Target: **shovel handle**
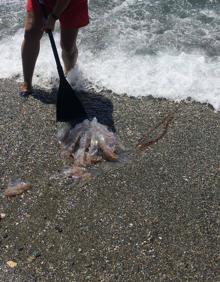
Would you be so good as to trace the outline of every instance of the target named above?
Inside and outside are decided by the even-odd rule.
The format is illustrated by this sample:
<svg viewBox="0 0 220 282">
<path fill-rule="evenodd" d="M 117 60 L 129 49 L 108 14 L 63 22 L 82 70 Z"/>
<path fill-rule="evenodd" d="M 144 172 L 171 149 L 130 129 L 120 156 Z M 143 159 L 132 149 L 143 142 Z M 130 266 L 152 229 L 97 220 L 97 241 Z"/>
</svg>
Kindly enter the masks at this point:
<svg viewBox="0 0 220 282">
<path fill-rule="evenodd" d="M 58 72 L 60 79 L 65 79 L 65 77 L 62 66 L 60 62 L 59 56 L 57 50 L 54 38 L 52 30 L 46 30 L 47 35 L 48 34 L 50 41 L 53 52 L 55 59 L 57 67 Z M 38 0 L 40 6 L 44 17 L 46 20 L 48 15 L 44 3 L 44 1 L 40 0 Z"/>
</svg>

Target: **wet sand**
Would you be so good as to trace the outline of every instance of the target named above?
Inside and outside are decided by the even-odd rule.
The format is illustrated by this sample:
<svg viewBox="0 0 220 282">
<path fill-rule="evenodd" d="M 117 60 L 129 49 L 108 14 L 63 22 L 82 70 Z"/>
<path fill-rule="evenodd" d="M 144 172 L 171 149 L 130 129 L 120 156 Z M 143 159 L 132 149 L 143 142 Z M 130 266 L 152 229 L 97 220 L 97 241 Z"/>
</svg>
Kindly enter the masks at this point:
<svg viewBox="0 0 220 282">
<path fill-rule="evenodd" d="M 215 113 L 209 105 L 202 105 L 191 101 L 178 103 L 147 97 L 140 99 L 118 96 L 109 91 L 85 93 L 80 94 L 90 116 L 97 116 L 100 121 L 115 130 L 118 137 L 125 149 L 123 160 L 117 164 L 103 164 L 91 180 L 83 182 L 76 182 L 64 178 L 62 171 L 66 163 L 60 157 L 60 149 L 56 138 L 57 130 L 61 125 L 55 122 L 54 94 L 38 89 L 35 95 L 24 101 L 18 97 L 18 84 L 11 80 L 0 80 L 0 130 L 1 134 L 0 175 L 0 212 L 7 215 L 0 221 L 0 281 L 153 281 L 219 281 L 220 277 L 217 269 L 219 254 L 219 199 L 220 177 L 220 113 Z M 137 151 L 136 146 L 140 138 L 170 113 L 175 113 L 164 137 L 156 143 L 149 146 L 141 153 Z M 9 199 L 2 196 L 10 178 L 20 178 L 30 182 L 34 187 L 21 196 Z M 11 269 L 7 264 L 9 260 L 17 261 L 17 266 Z"/>
</svg>

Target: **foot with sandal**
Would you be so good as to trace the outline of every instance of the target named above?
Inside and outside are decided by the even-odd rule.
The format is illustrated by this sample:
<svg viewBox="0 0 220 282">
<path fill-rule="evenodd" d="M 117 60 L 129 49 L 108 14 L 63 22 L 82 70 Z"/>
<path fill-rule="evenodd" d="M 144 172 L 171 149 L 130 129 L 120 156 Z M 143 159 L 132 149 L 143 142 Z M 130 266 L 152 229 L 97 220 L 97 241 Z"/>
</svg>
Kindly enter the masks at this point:
<svg viewBox="0 0 220 282">
<path fill-rule="evenodd" d="M 33 90 L 32 86 L 27 84 L 28 83 L 23 82 L 20 86 L 20 91 L 19 95 L 24 98 L 25 98 L 29 96 L 32 94 L 33 94 Z"/>
</svg>

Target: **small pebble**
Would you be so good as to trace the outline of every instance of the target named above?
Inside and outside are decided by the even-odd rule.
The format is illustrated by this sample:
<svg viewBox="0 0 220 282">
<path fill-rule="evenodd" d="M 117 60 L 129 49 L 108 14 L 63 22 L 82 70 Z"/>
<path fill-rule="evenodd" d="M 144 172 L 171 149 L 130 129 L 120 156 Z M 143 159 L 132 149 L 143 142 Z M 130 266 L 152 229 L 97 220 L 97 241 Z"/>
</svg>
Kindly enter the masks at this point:
<svg viewBox="0 0 220 282">
<path fill-rule="evenodd" d="M 36 259 L 36 257 L 34 256 L 29 256 L 27 259 L 28 262 L 30 263 Z"/>
<path fill-rule="evenodd" d="M 4 219 L 6 216 L 6 214 L 4 213 L 0 213 L 0 219 Z"/>
<path fill-rule="evenodd" d="M 11 268 L 13 268 L 17 267 L 17 262 L 10 260 L 11 261 L 7 261 L 7 265 Z"/>
<path fill-rule="evenodd" d="M 27 259 L 27 260 L 30 264 L 32 262 L 37 258 L 41 256 L 41 254 L 37 251 L 35 251 L 31 254 L 33 255 L 30 255 Z"/>
</svg>

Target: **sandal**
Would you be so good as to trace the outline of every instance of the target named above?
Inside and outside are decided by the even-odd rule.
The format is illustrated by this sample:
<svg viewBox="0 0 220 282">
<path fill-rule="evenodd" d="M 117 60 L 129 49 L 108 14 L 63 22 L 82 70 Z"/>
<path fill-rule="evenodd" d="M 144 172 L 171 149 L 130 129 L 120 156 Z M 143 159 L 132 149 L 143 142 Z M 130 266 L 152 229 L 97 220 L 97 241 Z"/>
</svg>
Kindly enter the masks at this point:
<svg viewBox="0 0 220 282">
<path fill-rule="evenodd" d="M 28 97 L 29 96 L 33 93 L 33 89 L 28 87 L 27 84 L 23 83 L 20 88 L 20 92 L 19 95 L 24 98 Z"/>
</svg>

